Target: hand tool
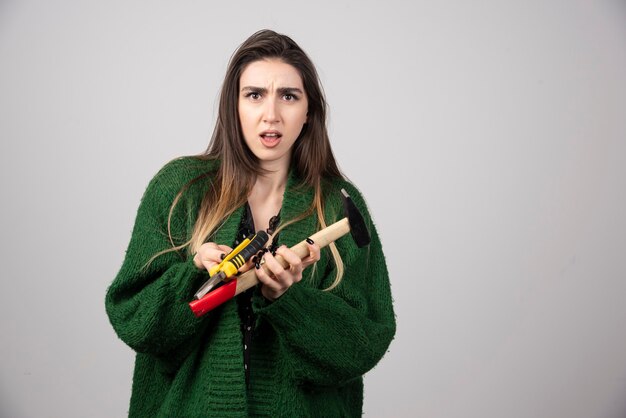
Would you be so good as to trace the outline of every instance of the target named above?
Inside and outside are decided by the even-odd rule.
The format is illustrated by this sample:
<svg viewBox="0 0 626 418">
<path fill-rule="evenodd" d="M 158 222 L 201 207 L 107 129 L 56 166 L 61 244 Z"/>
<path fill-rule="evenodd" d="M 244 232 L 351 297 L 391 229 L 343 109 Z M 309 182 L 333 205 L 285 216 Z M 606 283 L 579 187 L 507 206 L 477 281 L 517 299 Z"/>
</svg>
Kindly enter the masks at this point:
<svg viewBox="0 0 626 418">
<path fill-rule="evenodd" d="M 213 289 L 219 283 L 230 278 L 237 273 L 238 269 L 242 266 L 260 250 L 265 246 L 269 238 L 268 234 L 264 231 L 260 230 L 255 235 L 251 235 L 245 239 L 221 261 L 221 263 L 212 267 L 209 271 L 210 278 L 199 289 L 194 296 L 196 299 L 200 299 Z"/>
<path fill-rule="evenodd" d="M 346 191 L 342 189 L 342 193 L 345 217 L 339 221 L 319 231 L 310 237 L 321 249 L 350 232 L 358 248 L 370 244 L 370 235 L 363 218 Z M 189 303 L 191 309 L 196 317 L 200 317 L 228 300 L 259 283 L 255 269 L 251 269 L 242 274 L 220 287 L 207 294 L 199 300 L 195 300 Z M 310 253 L 305 239 L 291 248 L 301 259 L 306 258 Z M 275 257 L 283 267 L 287 267 L 288 263 L 279 255 Z"/>
</svg>

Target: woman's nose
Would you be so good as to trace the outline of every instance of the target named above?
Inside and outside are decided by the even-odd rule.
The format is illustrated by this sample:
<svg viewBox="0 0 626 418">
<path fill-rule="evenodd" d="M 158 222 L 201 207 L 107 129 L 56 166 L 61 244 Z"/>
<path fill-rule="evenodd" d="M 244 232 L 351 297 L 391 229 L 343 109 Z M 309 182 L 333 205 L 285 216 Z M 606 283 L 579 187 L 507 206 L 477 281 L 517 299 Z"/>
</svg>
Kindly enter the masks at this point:
<svg viewBox="0 0 626 418">
<path fill-rule="evenodd" d="M 263 118 L 264 122 L 269 123 L 274 123 L 278 121 L 278 113 L 277 104 L 274 99 L 270 99 L 265 102 Z"/>
</svg>

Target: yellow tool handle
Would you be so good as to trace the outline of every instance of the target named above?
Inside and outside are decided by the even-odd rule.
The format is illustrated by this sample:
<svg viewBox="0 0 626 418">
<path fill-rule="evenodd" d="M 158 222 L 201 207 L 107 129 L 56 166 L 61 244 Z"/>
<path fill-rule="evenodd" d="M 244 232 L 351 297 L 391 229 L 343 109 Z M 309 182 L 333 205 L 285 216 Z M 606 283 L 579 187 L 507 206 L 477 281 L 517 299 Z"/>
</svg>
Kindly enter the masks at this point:
<svg viewBox="0 0 626 418">
<path fill-rule="evenodd" d="M 227 262 L 228 262 L 239 254 L 241 250 L 247 246 L 251 241 L 249 238 L 245 238 L 241 243 L 224 258 L 219 264 L 212 267 L 209 271 L 209 275 L 212 276 L 223 269 Z M 235 272 L 226 275 L 227 277 L 231 276 Z M 235 271 L 236 273 L 236 268 Z M 224 272 L 227 273 L 229 272 Z"/>
</svg>

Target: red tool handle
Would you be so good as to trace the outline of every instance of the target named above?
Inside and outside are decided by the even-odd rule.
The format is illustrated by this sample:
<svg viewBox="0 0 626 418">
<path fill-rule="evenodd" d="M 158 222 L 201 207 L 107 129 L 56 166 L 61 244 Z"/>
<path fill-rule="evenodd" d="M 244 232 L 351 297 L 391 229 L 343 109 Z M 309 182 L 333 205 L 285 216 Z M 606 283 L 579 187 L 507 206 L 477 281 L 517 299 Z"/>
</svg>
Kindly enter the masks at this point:
<svg viewBox="0 0 626 418">
<path fill-rule="evenodd" d="M 225 302 L 231 299 L 236 295 L 237 283 L 238 279 L 234 278 L 228 282 L 209 293 L 199 300 L 194 300 L 188 304 L 196 317 L 200 317 L 211 310 Z"/>
</svg>

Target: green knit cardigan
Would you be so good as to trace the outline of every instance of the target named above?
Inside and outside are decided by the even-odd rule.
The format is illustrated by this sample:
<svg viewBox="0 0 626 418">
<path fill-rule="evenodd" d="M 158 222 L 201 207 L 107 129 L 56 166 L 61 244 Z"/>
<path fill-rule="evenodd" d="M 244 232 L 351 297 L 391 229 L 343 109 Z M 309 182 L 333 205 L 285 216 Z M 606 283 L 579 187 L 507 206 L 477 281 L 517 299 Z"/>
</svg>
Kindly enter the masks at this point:
<svg viewBox="0 0 626 418">
<path fill-rule="evenodd" d="M 369 247 L 357 248 L 349 234 L 335 242 L 346 266 L 341 285 L 330 291 L 324 291 L 335 279 L 335 267 L 329 251 L 324 249 L 315 268 L 309 267 L 303 273 L 303 279 L 272 303 L 265 300 L 257 287 L 253 299 L 253 308 L 256 318 L 250 356 L 250 384 L 246 389 L 244 373 L 241 322 L 234 298 L 199 319 L 194 316 L 188 305 L 197 289 L 208 277 L 207 273 L 196 268 L 191 257 L 181 252 L 169 252 L 146 264 L 154 254 L 171 247 L 167 231 L 167 220 L 171 205 L 178 192 L 189 183 L 172 215 L 171 232 L 176 244 L 184 242 L 190 237 L 202 198 L 210 186 L 216 163 L 193 157 L 183 157 L 166 164 L 150 182 L 140 204 L 131 238 L 121 269 L 107 291 L 106 310 L 117 335 L 136 352 L 129 417 L 237 417 L 256 416 L 279 417 L 350 417 L 362 415 L 363 391 L 362 375 L 371 369 L 384 355 L 395 333 L 395 320 L 386 264 L 379 239 L 362 197 L 350 183 L 338 179 L 324 183 L 326 223 L 330 224 L 343 217 L 340 188 L 346 189 L 364 216 L 372 237 Z M 301 186 L 297 176 L 291 172 L 284 195 L 280 218 L 284 221 L 294 218 L 310 205 L 313 195 L 311 188 Z M 280 244 L 292 246 L 317 231 L 317 216 L 310 216 L 285 228 L 280 234 Z M 214 242 L 233 246 L 244 208 L 237 208 L 212 238 Z"/>
</svg>

